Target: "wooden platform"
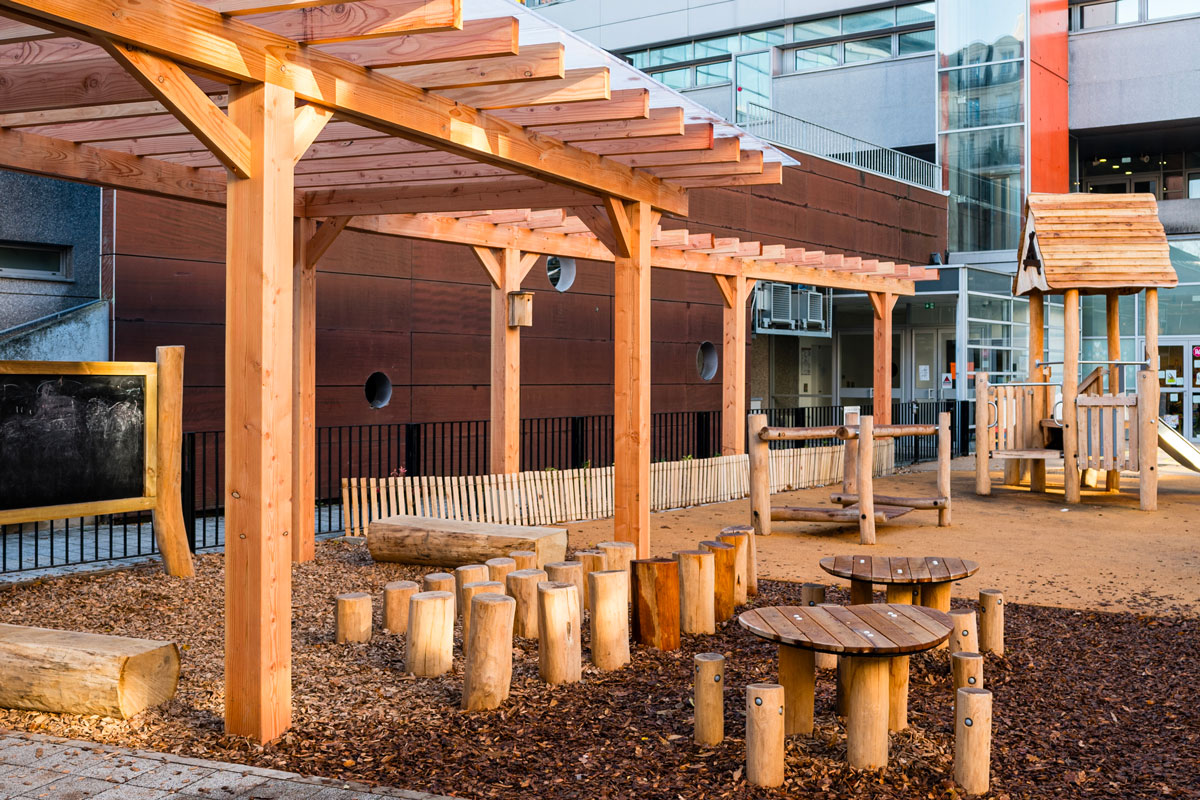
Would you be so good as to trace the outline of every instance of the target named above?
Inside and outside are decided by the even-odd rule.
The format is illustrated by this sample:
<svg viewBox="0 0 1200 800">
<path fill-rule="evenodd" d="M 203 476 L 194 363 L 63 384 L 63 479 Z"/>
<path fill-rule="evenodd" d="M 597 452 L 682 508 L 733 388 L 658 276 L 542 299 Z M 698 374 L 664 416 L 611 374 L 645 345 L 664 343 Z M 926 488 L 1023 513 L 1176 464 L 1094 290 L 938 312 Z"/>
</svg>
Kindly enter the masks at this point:
<svg viewBox="0 0 1200 800">
<path fill-rule="evenodd" d="M 858 523 L 860 515 L 859 506 L 854 505 L 843 508 L 813 507 L 808 508 L 783 506 L 771 507 L 771 521 L 822 522 L 835 522 Z M 882 524 L 911 512 L 913 508 L 887 505 L 875 505 L 874 510 L 874 520 Z"/>
</svg>

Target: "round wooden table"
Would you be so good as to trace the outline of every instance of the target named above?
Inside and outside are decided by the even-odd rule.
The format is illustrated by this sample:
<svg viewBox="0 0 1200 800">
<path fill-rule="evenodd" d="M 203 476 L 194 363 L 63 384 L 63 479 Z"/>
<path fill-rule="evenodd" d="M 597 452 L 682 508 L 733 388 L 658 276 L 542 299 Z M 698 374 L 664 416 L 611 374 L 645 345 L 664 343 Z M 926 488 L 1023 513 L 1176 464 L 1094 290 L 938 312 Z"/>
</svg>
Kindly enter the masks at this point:
<svg viewBox="0 0 1200 800">
<path fill-rule="evenodd" d="M 978 564 L 968 560 L 935 556 L 913 558 L 872 555 L 847 555 L 822 558 L 819 566 L 829 574 L 851 580 L 851 604 L 868 604 L 873 601 L 873 584 L 886 585 L 888 603 L 914 603 L 948 613 L 950 609 L 951 583 L 969 577 L 979 569 Z"/>
<path fill-rule="evenodd" d="M 868 604 L 847 606 L 767 607 L 746 611 L 738 617 L 740 625 L 757 636 L 779 643 L 779 682 L 785 690 L 785 731 L 811 735 L 814 709 L 814 652 L 836 653 L 846 672 L 848 761 L 855 768 L 878 769 L 887 765 L 889 727 L 894 716 L 907 714 L 908 655 L 936 647 L 950 636 L 952 625 L 949 616 L 932 608 L 902 604 Z M 903 664 L 901 687 L 893 674 L 892 663 Z"/>
</svg>

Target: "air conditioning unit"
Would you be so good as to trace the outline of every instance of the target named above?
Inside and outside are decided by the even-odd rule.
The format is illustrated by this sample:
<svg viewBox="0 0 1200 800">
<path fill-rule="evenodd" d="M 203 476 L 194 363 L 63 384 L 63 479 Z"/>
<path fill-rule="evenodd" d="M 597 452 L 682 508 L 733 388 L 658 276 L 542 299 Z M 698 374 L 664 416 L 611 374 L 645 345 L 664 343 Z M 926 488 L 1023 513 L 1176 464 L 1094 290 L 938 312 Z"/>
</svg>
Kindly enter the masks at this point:
<svg viewBox="0 0 1200 800">
<path fill-rule="evenodd" d="M 805 322 L 807 328 L 823 328 L 826 321 L 826 299 L 824 293 L 810 290 L 800 290 L 800 297 L 805 309 Z"/>
<path fill-rule="evenodd" d="M 793 287 L 789 285 L 772 283 L 769 287 L 770 301 L 770 321 L 769 326 L 795 330 L 798 326 L 793 299 Z"/>
<path fill-rule="evenodd" d="M 831 312 L 831 293 L 827 290 L 815 290 L 811 288 L 766 281 L 756 284 L 754 299 L 754 325 L 756 332 L 769 333 L 788 333 L 794 335 L 828 335 Z"/>
</svg>

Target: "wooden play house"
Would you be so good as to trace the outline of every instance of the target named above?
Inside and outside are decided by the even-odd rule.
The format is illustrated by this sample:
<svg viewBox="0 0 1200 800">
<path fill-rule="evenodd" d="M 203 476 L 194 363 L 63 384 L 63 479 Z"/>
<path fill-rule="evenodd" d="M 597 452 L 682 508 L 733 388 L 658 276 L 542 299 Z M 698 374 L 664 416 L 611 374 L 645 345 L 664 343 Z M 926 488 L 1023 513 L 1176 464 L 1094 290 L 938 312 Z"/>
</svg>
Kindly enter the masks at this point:
<svg viewBox="0 0 1200 800">
<path fill-rule="evenodd" d="M 844 426 L 769 428 L 766 415 L 758 414 L 749 416 L 751 521 L 757 535 L 770 535 L 773 521 L 852 523 L 859 524 L 861 545 L 875 545 L 877 524 L 885 524 L 914 510 L 937 510 L 939 527 L 951 525 L 950 459 L 951 452 L 950 412 L 941 412 L 937 425 L 875 425 L 875 417 L 868 415 L 859 419 L 857 413 L 847 413 Z M 770 459 L 769 446 L 771 441 L 813 441 L 832 438 L 844 442 L 842 491 L 831 495 L 830 501 L 839 507 L 810 507 L 772 506 L 770 500 Z M 924 497 L 884 496 L 874 492 L 875 448 L 877 442 L 907 436 L 937 436 L 937 462 L 936 495 Z"/>
<path fill-rule="evenodd" d="M 1005 461 L 1005 484 L 1016 484 L 1027 467 L 1032 491 L 1046 491 L 1046 461 L 1063 459 L 1065 499 L 1071 504 L 1080 500 L 1081 486 L 1099 471 L 1106 471 L 1106 489 L 1118 491 L 1121 471 L 1138 472 L 1141 509 L 1156 510 L 1159 389 L 1158 324 L 1158 288 L 1172 288 L 1178 283 L 1154 195 L 1031 194 L 1027 201 L 1013 295 L 1030 297 L 1030 368 L 1029 381 L 992 385 L 984 372 L 976 373 L 976 492 L 990 495 L 989 458 Z M 1145 355 L 1132 362 L 1120 360 L 1119 295 L 1145 291 Z M 1106 296 L 1107 361 L 1081 360 L 1080 294 Z M 1044 360 L 1044 299 L 1047 294 L 1063 294 L 1065 335 L 1061 385 L 1049 380 L 1051 363 Z M 1121 385 L 1124 366 L 1139 367 L 1135 389 Z M 1080 366 L 1096 367 L 1080 381 Z M 1061 432 L 1061 449 L 1053 445 Z"/>
</svg>

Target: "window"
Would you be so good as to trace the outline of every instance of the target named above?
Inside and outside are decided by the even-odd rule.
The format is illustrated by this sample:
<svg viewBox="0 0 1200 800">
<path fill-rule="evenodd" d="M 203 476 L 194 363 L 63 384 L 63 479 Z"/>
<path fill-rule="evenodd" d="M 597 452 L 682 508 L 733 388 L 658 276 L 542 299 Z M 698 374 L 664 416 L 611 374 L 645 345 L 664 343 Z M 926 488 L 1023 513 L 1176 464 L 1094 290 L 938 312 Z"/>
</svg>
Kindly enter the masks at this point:
<svg viewBox="0 0 1200 800">
<path fill-rule="evenodd" d="M 730 82 L 731 64 L 728 60 L 714 63 L 699 65 L 695 68 L 695 83 L 696 87 L 714 85 Z"/>
<path fill-rule="evenodd" d="M 798 49 L 796 51 L 795 70 L 799 72 L 836 65 L 840 63 L 840 53 L 842 45 L 839 43 Z"/>
<path fill-rule="evenodd" d="M 896 9 L 896 26 L 903 26 L 921 24 L 933 24 L 935 17 L 935 2 L 921 2 L 913 5 L 901 6 Z"/>
<path fill-rule="evenodd" d="M 689 88 L 691 84 L 691 68 L 684 68 L 650 73 L 652 77 L 657 80 L 669 88 L 679 90 Z"/>
<path fill-rule="evenodd" d="M 879 60 L 890 58 L 892 54 L 892 36 L 886 36 L 845 42 L 845 64 Z"/>
<path fill-rule="evenodd" d="M 1138 0 L 1109 0 L 1105 2 L 1093 3 L 1081 6 L 1079 10 L 1079 28 L 1084 29 L 1130 23 L 1138 21 Z"/>
<path fill-rule="evenodd" d="M 1188 198 L 1200 198 L 1200 173 L 1192 173 L 1188 176 L 1187 187 L 1188 185 L 1187 194 Z"/>
<path fill-rule="evenodd" d="M 669 46 L 650 49 L 648 54 L 647 67 L 661 66 L 689 61 L 693 58 L 693 50 L 691 42 Z"/>
<path fill-rule="evenodd" d="M 935 49 L 935 33 L 933 29 L 901 34 L 898 37 L 898 56 L 905 56 L 931 52 Z"/>
<path fill-rule="evenodd" d="M 69 279 L 71 247 L 64 246 L 24 243 L 0 242 L 0 276 L 18 278 L 43 279 Z"/>
<path fill-rule="evenodd" d="M 647 51 L 638 51 L 624 55 L 630 64 L 639 69 L 644 69 L 649 66 L 649 59 Z"/>
<path fill-rule="evenodd" d="M 1147 13 L 1148 19 L 1157 19 L 1175 16 L 1200 13 L 1200 4 L 1195 0 L 1148 0 Z"/>
<path fill-rule="evenodd" d="M 780 27 L 741 34 L 741 51 L 747 51 L 761 49 L 771 46 L 781 44 L 785 42 L 784 27 Z"/>
<path fill-rule="evenodd" d="M 702 40 L 695 42 L 695 49 L 694 56 L 698 59 L 730 54 L 737 51 L 739 38 L 735 35 Z"/>
<path fill-rule="evenodd" d="M 945 71 L 940 74 L 941 96 L 945 99 L 941 112 L 941 129 L 948 130 L 1020 123 L 1022 119 L 1022 93 L 1021 66 L 1018 62 L 998 65 L 970 67 Z"/>
<path fill-rule="evenodd" d="M 841 17 L 830 17 L 801 23 L 793 24 L 793 41 L 801 42 L 837 36 L 841 34 Z"/>
<path fill-rule="evenodd" d="M 851 34 L 884 29 L 895 26 L 895 8 L 886 8 L 847 15 L 843 16 L 843 33 Z"/>
<path fill-rule="evenodd" d="M 754 116 L 754 109 L 750 109 L 750 104 L 766 107 L 770 107 L 771 93 L 771 55 L 768 51 L 737 56 L 736 61 L 736 113 L 739 121 L 749 116 Z"/>
</svg>

